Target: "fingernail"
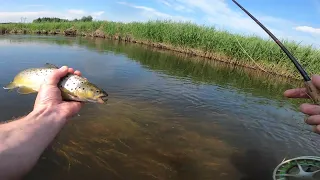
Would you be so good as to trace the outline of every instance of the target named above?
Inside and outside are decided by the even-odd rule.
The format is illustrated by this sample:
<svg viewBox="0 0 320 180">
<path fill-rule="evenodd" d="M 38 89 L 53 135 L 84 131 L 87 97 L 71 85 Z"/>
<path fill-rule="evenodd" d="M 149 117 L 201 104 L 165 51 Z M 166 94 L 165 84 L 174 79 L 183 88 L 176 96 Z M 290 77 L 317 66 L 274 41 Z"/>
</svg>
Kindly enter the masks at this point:
<svg viewBox="0 0 320 180">
<path fill-rule="evenodd" d="M 67 66 L 63 66 L 59 69 L 64 70 L 68 69 L 68 67 Z"/>
</svg>

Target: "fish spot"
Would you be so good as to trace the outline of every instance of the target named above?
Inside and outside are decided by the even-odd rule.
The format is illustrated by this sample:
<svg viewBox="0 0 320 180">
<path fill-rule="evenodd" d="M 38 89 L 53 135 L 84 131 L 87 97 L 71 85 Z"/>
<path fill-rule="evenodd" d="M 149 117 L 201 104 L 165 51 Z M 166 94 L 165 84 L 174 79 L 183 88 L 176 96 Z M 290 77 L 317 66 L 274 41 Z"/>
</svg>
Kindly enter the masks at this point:
<svg viewBox="0 0 320 180">
<path fill-rule="evenodd" d="M 83 90 L 85 89 L 84 87 Z"/>
</svg>

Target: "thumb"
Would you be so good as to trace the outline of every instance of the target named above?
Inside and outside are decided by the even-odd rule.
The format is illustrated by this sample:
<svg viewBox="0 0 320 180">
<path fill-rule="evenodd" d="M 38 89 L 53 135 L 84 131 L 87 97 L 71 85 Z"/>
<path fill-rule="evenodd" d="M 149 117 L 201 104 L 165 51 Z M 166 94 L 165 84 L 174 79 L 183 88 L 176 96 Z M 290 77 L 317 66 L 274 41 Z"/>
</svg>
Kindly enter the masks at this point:
<svg viewBox="0 0 320 180">
<path fill-rule="evenodd" d="M 62 66 L 62 67 L 53 71 L 48 77 L 48 79 L 47 84 L 52 85 L 57 85 L 60 80 L 60 78 L 61 78 L 66 75 L 67 75 L 68 71 L 68 67 L 66 66 Z"/>
<path fill-rule="evenodd" d="M 317 89 L 320 89 L 320 76 L 318 75 L 313 75 L 311 79 L 312 79 L 312 83 L 314 84 Z"/>
</svg>

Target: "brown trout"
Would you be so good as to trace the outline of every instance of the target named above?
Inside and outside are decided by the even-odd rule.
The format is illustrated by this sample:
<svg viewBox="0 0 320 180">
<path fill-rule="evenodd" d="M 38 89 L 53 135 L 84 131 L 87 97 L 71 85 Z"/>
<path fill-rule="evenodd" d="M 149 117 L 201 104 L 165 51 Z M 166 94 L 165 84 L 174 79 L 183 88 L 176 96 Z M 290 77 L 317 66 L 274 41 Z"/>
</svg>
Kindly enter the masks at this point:
<svg viewBox="0 0 320 180">
<path fill-rule="evenodd" d="M 108 94 L 104 90 L 98 87 L 94 84 L 88 81 L 87 79 L 80 76 L 68 73 L 65 77 L 61 78 L 58 84 L 58 86 L 61 91 L 62 98 L 65 100 L 74 101 L 86 102 L 101 103 L 105 103 L 108 99 L 107 100 Z M 18 88 L 17 93 L 24 94 L 37 93 L 42 83 L 44 83 L 48 76 L 54 70 L 59 68 L 54 65 L 46 63 L 46 67 L 36 68 L 32 68 L 26 69 L 20 72 L 14 77 L 13 81 L 4 87 L 2 88 L 12 90 Z"/>
</svg>

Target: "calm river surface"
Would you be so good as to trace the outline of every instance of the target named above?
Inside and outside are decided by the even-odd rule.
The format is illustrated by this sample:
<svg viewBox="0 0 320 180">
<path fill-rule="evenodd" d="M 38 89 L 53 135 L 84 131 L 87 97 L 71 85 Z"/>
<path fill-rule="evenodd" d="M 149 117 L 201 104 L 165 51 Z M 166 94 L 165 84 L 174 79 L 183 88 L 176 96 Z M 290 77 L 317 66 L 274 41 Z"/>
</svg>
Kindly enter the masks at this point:
<svg viewBox="0 0 320 180">
<path fill-rule="evenodd" d="M 90 38 L 50 36 L 7 36 L 0 36 L 0 85 L 3 86 L 12 80 L 15 74 L 25 68 L 44 66 L 48 62 L 58 66 L 67 65 L 81 71 L 83 75 L 109 93 L 109 100 L 107 105 L 87 104 L 65 127 L 44 153 L 36 166 L 24 179 L 55 179 L 59 180 L 72 179 L 82 180 L 89 179 L 174 179 L 193 180 L 197 179 L 250 180 L 263 180 L 272 179 L 272 171 L 284 158 L 317 155 L 320 145 L 319 136 L 310 132 L 311 128 L 303 123 L 304 115 L 296 111 L 299 104 L 295 101 L 285 99 L 282 94 L 288 88 L 295 87 L 296 83 L 260 74 L 256 74 L 246 70 L 227 66 L 221 63 L 160 51 L 136 44 L 130 44 L 106 40 Z M 35 95 L 20 95 L 15 92 L 8 92 L 2 89 L 0 93 L 0 122 L 25 115 L 32 109 Z"/>
</svg>

